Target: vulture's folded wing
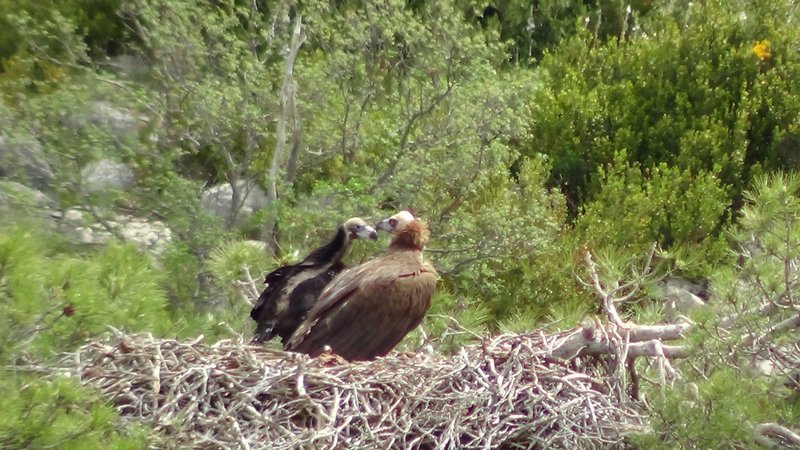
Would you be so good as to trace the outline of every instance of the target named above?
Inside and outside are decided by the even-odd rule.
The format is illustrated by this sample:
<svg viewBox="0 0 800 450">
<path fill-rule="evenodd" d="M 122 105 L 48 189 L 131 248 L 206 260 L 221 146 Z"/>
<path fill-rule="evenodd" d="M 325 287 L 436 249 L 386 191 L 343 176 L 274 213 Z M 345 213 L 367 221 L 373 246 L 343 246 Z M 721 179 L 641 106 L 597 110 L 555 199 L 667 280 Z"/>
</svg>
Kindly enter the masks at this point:
<svg viewBox="0 0 800 450">
<path fill-rule="evenodd" d="M 264 283 L 267 285 L 260 295 L 258 299 L 254 304 L 250 312 L 250 317 L 256 321 L 262 320 L 262 312 L 269 303 L 275 301 L 276 296 L 279 291 L 278 287 L 282 284 L 291 273 L 293 266 L 284 266 L 278 268 L 266 275 Z"/>
<path fill-rule="evenodd" d="M 414 264 L 394 256 L 377 258 L 360 266 L 345 271 L 329 284 L 302 324 L 287 343 L 286 349 L 316 356 L 323 352 L 325 346 L 329 346 L 333 352 L 349 360 L 364 360 L 384 355 L 397 345 L 407 333 L 419 324 L 430 305 L 430 300 L 439 277 L 433 268 L 427 265 Z"/>
</svg>

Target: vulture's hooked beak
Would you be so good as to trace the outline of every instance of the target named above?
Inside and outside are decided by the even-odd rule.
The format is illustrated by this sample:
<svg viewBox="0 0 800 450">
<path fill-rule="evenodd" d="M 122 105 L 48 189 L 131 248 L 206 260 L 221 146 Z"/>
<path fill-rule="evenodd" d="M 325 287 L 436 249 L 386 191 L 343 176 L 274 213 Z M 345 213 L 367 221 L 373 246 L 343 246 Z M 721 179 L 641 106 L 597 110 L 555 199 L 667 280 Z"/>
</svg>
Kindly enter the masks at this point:
<svg viewBox="0 0 800 450">
<path fill-rule="evenodd" d="M 377 240 L 377 233 L 375 229 L 367 225 L 360 230 L 355 234 L 360 238 L 368 238 L 372 240 Z"/>
<path fill-rule="evenodd" d="M 386 232 L 391 232 L 395 229 L 394 228 L 390 223 L 390 219 L 385 219 L 376 224 L 376 228 L 379 230 L 388 231 Z"/>
</svg>

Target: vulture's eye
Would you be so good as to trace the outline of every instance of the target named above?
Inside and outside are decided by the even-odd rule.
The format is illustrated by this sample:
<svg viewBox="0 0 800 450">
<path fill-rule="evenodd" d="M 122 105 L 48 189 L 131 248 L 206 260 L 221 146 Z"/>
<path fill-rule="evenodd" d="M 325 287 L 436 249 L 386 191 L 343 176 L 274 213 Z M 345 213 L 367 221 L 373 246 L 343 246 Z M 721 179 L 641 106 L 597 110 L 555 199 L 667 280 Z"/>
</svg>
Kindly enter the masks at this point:
<svg viewBox="0 0 800 450">
<path fill-rule="evenodd" d="M 389 221 L 390 227 L 395 227 L 397 224 L 397 220 L 393 218 L 389 219 Z"/>
</svg>

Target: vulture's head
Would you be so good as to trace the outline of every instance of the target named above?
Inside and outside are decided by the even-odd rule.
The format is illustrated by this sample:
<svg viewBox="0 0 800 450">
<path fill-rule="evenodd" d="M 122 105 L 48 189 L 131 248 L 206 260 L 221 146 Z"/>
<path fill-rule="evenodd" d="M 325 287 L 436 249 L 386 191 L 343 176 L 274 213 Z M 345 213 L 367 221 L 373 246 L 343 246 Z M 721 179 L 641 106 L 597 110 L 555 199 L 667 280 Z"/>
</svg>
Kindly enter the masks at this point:
<svg viewBox="0 0 800 450">
<path fill-rule="evenodd" d="M 403 210 L 392 216 L 379 222 L 375 228 L 392 233 L 391 245 L 402 245 L 421 250 L 427 242 L 429 238 L 429 231 L 427 225 L 418 219 L 409 211 Z"/>
<path fill-rule="evenodd" d="M 376 230 L 362 219 L 357 217 L 349 218 L 344 224 L 343 227 L 351 241 L 359 238 L 368 238 L 374 240 L 378 239 Z"/>
<path fill-rule="evenodd" d="M 377 229 L 387 231 L 391 233 L 397 232 L 405 228 L 409 224 L 416 220 L 412 213 L 406 210 L 403 210 L 392 216 L 379 222 L 376 227 Z"/>
</svg>

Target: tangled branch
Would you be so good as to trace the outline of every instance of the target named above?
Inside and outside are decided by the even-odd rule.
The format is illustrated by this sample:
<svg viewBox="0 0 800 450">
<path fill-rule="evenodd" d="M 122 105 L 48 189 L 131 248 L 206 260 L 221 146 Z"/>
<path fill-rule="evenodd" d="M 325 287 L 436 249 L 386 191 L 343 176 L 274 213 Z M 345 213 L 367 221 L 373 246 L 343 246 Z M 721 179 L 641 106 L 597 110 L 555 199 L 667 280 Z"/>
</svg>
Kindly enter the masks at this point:
<svg viewBox="0 0 800 450">
<path fill-rule="evenodd" d="M 495 448 L 591 448 L 620 446 L 626 435 L 644 430 L 643 420 L 633 403 L 609 387 L 614 383 L 600 366 L 558 360 L 549 356 L 565 334 L 501 335 L 465 348 L 452 357 L 429 353 L 394 354 L 368 363 L 341 363 L 333 357 L 313 358 L 245 344 L 239 340 L 225 340 L 212 345 L 155 338 L 147 334 L 127 335 L 115 331 L 108 339 L 88 344 L 60 361 L 61 372 L 79 376 L 83 384 L 97 388 L 125 416 L 153 423 L 155 432 L 174 443 L 199 448 L 254 448 L 269 443 L 270 448 Z"/>
</svg>

